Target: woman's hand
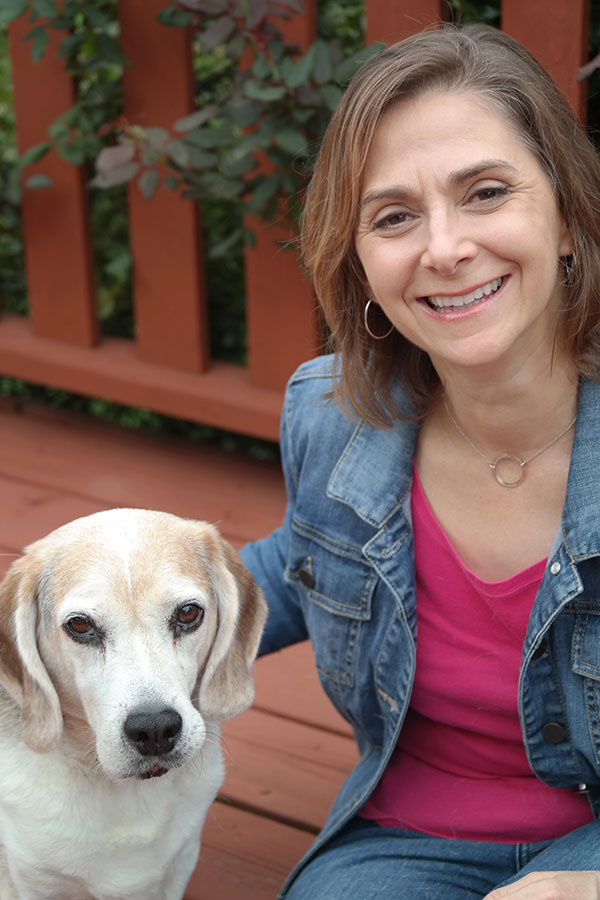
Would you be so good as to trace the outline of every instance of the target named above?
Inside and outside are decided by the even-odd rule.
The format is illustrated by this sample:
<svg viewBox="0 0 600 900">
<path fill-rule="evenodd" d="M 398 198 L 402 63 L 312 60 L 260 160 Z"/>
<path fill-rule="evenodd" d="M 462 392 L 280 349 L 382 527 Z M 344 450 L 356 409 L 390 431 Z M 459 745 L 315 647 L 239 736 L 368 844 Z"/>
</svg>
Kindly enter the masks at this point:
<svg viewBox="0 0 600 900">
<path fill-rule="evenodd" d="M 600 870 L 592 871 L 564 871 L 534 872 L 507 886 L 497 889 L 485 896 L 484 900 L 600 900 Z"/>
</svg>

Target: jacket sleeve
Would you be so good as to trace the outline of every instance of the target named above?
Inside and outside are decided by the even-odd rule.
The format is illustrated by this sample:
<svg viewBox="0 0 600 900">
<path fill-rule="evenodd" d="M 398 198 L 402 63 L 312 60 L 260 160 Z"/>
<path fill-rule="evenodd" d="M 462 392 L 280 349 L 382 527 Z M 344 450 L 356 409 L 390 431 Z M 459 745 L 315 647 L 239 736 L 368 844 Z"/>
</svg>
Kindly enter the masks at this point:
<svg viewBox="0 0 600 900">
<path fill-rule="evenodd" d="M 266 538 L 247 544 L 240 553 L 243 561 L 264 593 L 268 608 L 268 616 L 258 655 L 270 653 L 309 638 L 295 585 L 285 578 L 291 532 L 291 524 L 298 483 L 298 468 L 294 460 L 294 452 L 298 450 L 293 444 L 291 429 L 291 408 L 290 389 L 288 388 L 283 410 L 281 428 L 281 456 L 288 500 L 286 513 L 283 525 Z"/>
</svg>

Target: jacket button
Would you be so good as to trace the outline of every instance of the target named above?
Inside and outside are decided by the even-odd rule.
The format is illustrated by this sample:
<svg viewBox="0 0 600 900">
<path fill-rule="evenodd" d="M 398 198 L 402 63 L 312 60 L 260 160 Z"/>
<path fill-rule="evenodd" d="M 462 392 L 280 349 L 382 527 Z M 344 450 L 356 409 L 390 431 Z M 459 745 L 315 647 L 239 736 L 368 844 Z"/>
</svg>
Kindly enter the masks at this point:
<svg viewBox="0 0 600 900">
<path fill-rule="evenodd" d="M 315 582 L 315 578 L 313 574 L 310 570 L 302 568 L 298 572 L 298 577 L 304 586 L 310 589 L 314 588 Z"/>
<path fill-rule="evenodd" d="M 561 564 L 557 561 L 556 561 L 552 563 L 550 567 L 550 571 L 552 575 L 557 575 L 561 570 Z"/>
<path fill-rule="evenodd" d="M 552 744 L 558 744 L 565 740 L 565 729 L 559 723 L 553 722 L 545 724 L 542 728 L 542 734 L 545 741 Z"/>
<path fill-rule="evenodd" d="M 531 658 L 534 660 L 541 658 L 548 649 L 548 642 L 546 638 L 543 638 L 533 652 Z"/>
</svg>

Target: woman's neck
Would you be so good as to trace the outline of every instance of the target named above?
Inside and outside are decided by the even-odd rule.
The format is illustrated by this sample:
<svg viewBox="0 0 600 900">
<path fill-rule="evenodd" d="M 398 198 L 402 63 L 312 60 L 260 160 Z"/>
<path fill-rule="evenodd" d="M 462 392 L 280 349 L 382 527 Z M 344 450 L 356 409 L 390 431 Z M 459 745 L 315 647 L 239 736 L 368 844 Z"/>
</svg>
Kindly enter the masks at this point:
<svg viewBox="0 0 600 900">
<path fill-rule="evenodd" d="M 498 451 L 512 451 L 524 457 L 537 451 L 568 425 L 576 414 L 578 378 L 573 366 L 556 362 L 549 371 L 547 367 L 536 373 L 523 367 L 520 371 L 487 373 L 465 370 L 440 373 L 447 410 L 441 402 L 432 407 L 432 414 L 442 417 L 450 414 L 449 423 L 453 428 L 452 417 L 468 437 L 480 450 L 493 456 Z"/>
</svg>

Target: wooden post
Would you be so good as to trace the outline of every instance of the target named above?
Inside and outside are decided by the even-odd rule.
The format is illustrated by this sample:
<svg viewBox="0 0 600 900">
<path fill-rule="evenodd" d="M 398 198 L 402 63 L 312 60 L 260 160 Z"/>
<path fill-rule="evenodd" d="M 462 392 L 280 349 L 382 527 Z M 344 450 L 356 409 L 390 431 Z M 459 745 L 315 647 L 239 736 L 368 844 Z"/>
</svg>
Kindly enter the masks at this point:
<svg viewBox="0 0 600 900">
<path fill-rule="evenodd" d="M 134 304 L 138 352 L 141 359 L 188 371 L 203 371 L 209 366 L 210 358 L 201 237 L 197 204 L 183 199 L 179 194 L 161 186 L 150 200 L 145 200 L 136 182 L 129 187 L 130 244 L 133 260 Z M 170 130 L 174 122 L 194 110 L 194 88 L 189 35 L 185 30 L 162 25 L 156 19 L 157 13 L 165 7 L 164 0 L 119 0 L 123 53 L 132 63 L 124 72 L 125 116 L 129 122 L 143 127 L 160 126 Z"/>
<path fill-rule="evenodd" d="M 366 26 L 366 45 L 379 41 L 390 44 L 416 33 L 437 22 L 442 21 L 447 17 L 447 5 L 441 0 L 365 0 Z"/>
<path fill-rule="evenodd" d="M 585 121 L 586 83 L 577 82 L 578 69 L 587 60 L 590 13 L 590 0 L 554 0 L 550 3 L 544 0 L 502 0 L 502 29 L 522 43 L 549 73 L 567 98 L 573 110 Z"/>
<path fill-rule="evenodd" d="M 247 222 L 257 237 L 257 246 L 245 251 L 249 381 L 255 387 L 281 389 L 298 364 L 317 354 L 321 345 L 321 321 L 310 285 L 300 270 L 297 253 L 281 248 L 280 242 L 289 242 L 292 237 L 291 228 L 283 224 L 268 226 L 252 216 Z M 296 43 L 305 51 L 316 37 L 316 0 L 307 0 L 303 15 L 294 15 L 288 22 L 278 22 L 286 41 Z"/>
<path fill-rule="evenodd" d="M 24 181 L 34 174 L 45 174 L 53 180 L 50 187 L 37 190 L 23 187 L 22 206 L 28 294 L 31 324 L 35 334 L 64 341 L 81 346 L 92 346 L 99 340 L 86 190 L 83 172 L 52 151 L 37 164 L 26 167 Z M 31 43 L 21 40 L 31 27 L 27 16 L 22 16 L 9 27 L 18 146 L 20 153 L 48 139 L 48 127 L 74 104 L 75 94 L 72 78 L 65 72 L 63 60 L 56 56 L 63 35 L 52 30 L 50 43 L 42 60 L 35 64 L 31 57 Z"/>
</svg>

